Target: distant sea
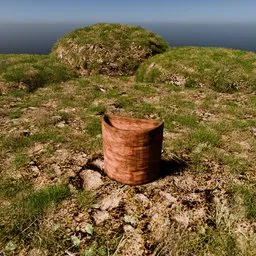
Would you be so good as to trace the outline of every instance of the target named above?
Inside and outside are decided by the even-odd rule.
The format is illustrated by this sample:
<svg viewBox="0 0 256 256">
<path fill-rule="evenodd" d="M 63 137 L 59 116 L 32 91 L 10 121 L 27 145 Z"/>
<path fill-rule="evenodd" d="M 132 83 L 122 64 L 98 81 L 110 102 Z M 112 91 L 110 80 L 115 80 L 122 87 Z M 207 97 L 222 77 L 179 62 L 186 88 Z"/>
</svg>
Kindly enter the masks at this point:
<svg viewBox="0 0 256 256">
<path fill-rule="evenodd" d="M 169 42 L 171 46 L 204 46 L 223 47 L 246 50 L 252 51 L 256 52 L 256 24 L 248 23 L 203 24 L 189 23 L 136 23 L 160 35 Z M 60 23 L 55 24 L 0 24 L 0 53 L 11 53 L 48 54 L 56 41 L 65 34 L 77 28 L 89 25 L 89 23 L 72 23 L 68 24 Z"/>
</svg>

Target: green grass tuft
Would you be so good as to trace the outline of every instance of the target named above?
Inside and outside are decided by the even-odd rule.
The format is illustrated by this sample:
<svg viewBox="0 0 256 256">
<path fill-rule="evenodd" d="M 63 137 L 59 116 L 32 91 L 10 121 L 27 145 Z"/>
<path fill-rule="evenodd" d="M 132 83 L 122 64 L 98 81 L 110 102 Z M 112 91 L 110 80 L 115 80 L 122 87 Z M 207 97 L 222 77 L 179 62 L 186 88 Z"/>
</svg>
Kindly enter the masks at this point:
<svg viewBox="0 0 256 256">
<path fill-rule="evenodd" d="M 167 52 L 153 57 L 145 61 L 139 68 L 136 76 L 138 81 L 145 82 L 165 83 L 188 87 L 209 87 L 220 92 L 232 92 L 242 90 L 247 90 L 252 91 L 256 89 L 256 76 L 254 67 L 256 62 L 256 54 L 251 52 L 220 48 L 185 47 L 178 47 L 176 48 L 170 48 Z"/>
<path fill-rule="evenodd" d="M 5 239 L 13 235 L 17 235 L 23 237 L 36 227 L 41 217 L 49 206 L 52 204 L 56 205 L 57 204 L 70 195 L 70 191 L 66 186 L 62 185 L 52 185 L 30 194 L 23 198 L 17 198 L 11 205 L 5 206 L 1 210 L 1 217 L 4 221 L 4 227 L 2 231 Z"/>
<path fill-rule="evenodd" d="M 246 212 L 246 217 L 251 220 L 254 221 L 256 220 L 256 191 L 255 186 L 251 188 L 249 187 L 244 186 L 240 185 L 242 186 L 236 186 L 232 188 L 233 192 L 235 192 L 241 195 L 243 199 L 244 205 Z"/>
<path fill-rule="evenodd" d="M 31 92 L 50 83 L 59 83 L 70 79 L 76 77 L 76 72 L 71 68 L 65 65 L 60 63 L 57 59 L 51 56 L 43 55 L 25 55 L 0 55 L 0 77 L 7 83 L 13 83 L 17 84 L 24 85 L 27 91 Z"/>
</svg>

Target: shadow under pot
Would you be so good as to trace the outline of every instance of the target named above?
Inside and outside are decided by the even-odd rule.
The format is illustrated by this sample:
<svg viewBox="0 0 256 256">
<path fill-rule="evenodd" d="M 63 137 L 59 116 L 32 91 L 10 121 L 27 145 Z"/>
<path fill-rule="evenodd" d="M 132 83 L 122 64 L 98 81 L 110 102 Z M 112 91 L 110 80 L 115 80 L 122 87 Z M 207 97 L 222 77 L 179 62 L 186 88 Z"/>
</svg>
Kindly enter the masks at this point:
<svg viewBox="0 0 256 256">
<path fill-rule="evenodd" d="M 137 119 L 111 115 L 105 115 L 102 120 L 102 131 L 104 160 L 104 169 L 106 173 L 110 178 L 115 180 L 124 184 L 135 185 L 145 184 L 158 178 L 160 173 L 161 155 L 163 136 L 163 129 L 164 125 L 163 122 L 159 122 L 145 119 Z"/>
</svg>

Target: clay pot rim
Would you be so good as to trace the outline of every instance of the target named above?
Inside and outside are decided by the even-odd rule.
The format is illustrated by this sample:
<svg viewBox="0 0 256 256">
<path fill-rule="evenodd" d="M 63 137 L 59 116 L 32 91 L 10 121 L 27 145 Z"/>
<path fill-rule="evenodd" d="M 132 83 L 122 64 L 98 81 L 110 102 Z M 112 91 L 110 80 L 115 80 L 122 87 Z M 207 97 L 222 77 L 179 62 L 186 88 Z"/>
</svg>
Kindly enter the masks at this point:
<svg viewBox="0 0 256 256">
<path fill-rule="evenodd" d="M 161 121 L 157 121 L 149 119 L 135 118 L 126 117 L 117 115 L 105 114 L 102 119 L 102 122 L 111 129 L 117 131 L 122 131 L 131 132 L 139 134 L 152 131 L 157 129 L 163 126 L 165 122 Z M 140 121 L 146 123 L 152 124 L 152 127 L 150 128 L 137 130 L 121 129 L 116 127 L 111 124 L 110 119 L 120 119 L 127 120 Z"/>
</svg>

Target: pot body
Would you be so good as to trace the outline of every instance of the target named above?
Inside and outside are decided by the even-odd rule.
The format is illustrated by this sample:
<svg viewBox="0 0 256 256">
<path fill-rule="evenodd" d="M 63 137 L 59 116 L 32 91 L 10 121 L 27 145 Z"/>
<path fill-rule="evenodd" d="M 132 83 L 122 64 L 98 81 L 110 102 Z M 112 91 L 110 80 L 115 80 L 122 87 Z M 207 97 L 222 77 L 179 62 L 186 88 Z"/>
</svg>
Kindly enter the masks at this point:
<svg viewBox="0 0 256 256">
<path fill-rule="evenodd" d="M 155 121 L 144 119 L 137 119 L 115 116 L 110 116 L 106 115 L 102 120 L 102 131 L 104 160 L 104 170 L 109 177 L 124 184 L 137 185 L 143 184 L 155 180 L 159 175 L 160 169 L 161 155 L 163 136 L 163 130 L 164 124 Z"/>
</svg>

